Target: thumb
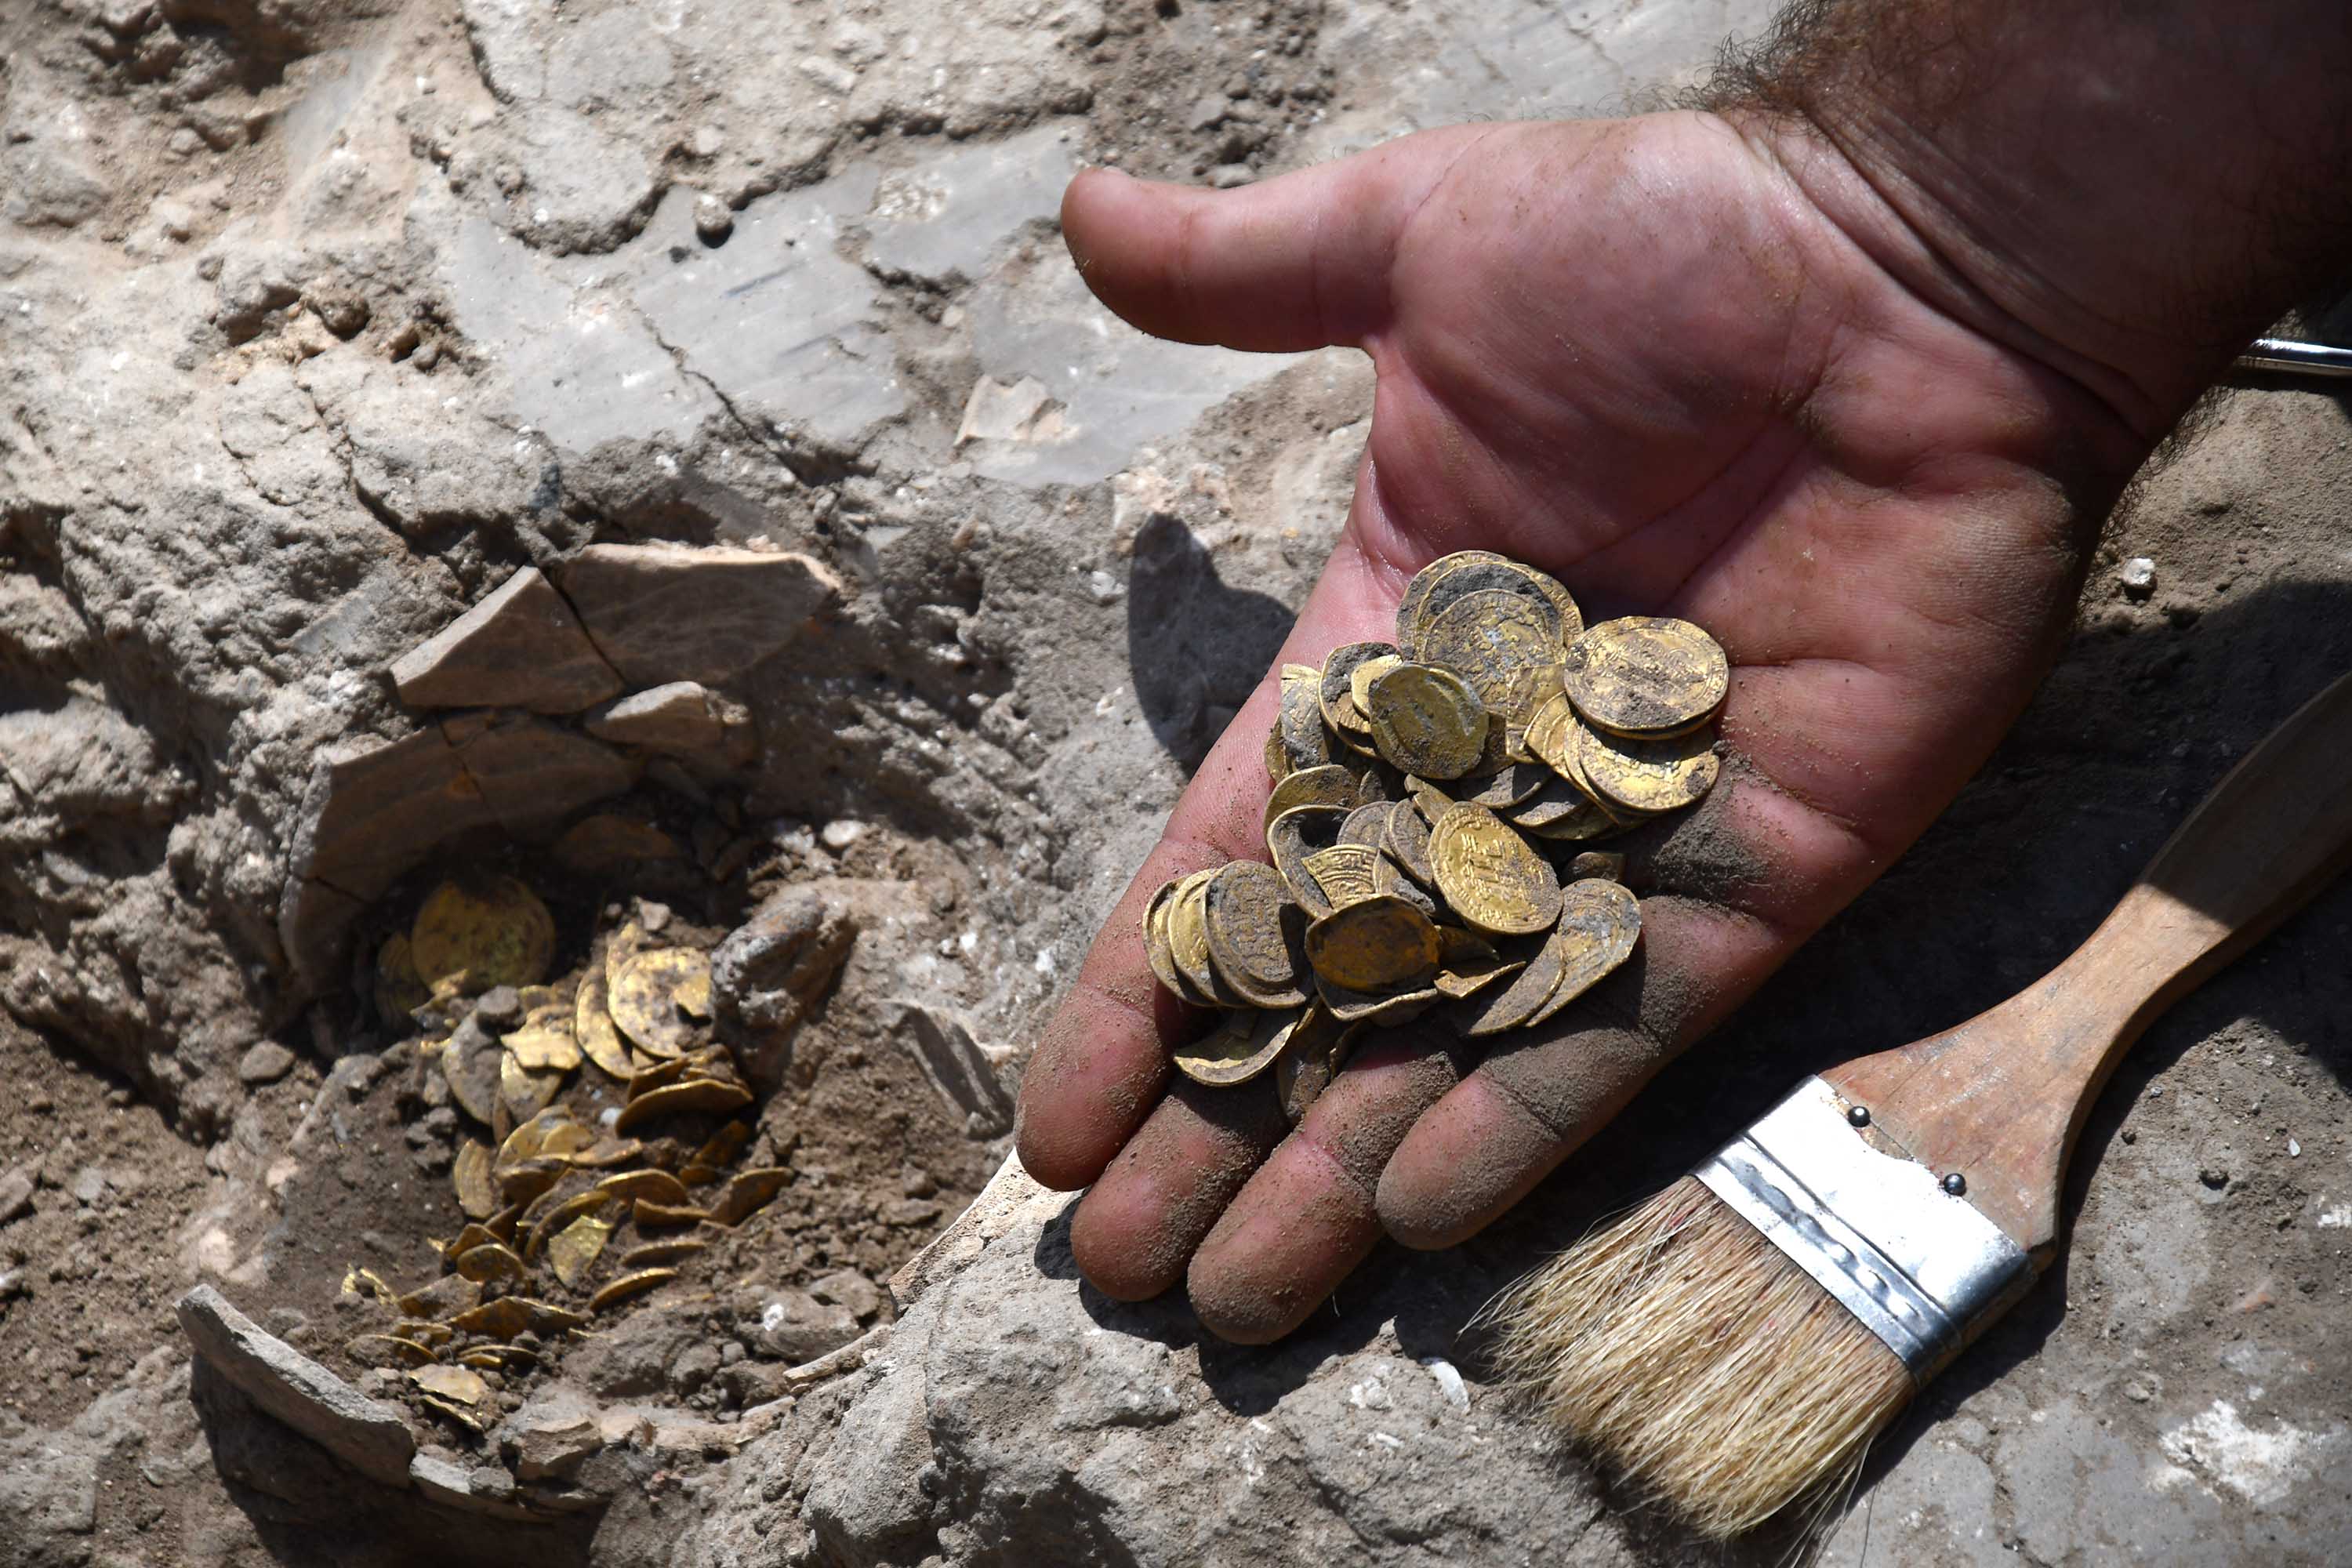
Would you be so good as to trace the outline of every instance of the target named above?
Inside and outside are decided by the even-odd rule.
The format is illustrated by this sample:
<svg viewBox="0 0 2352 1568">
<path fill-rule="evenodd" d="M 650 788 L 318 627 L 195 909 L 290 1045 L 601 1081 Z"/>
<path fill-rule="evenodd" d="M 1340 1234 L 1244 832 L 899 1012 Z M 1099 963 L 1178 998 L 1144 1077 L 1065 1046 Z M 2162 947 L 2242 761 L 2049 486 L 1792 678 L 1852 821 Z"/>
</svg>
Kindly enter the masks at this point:
<svg viewBox="0 0 2352 1568">
<path fill-rule="evenodd" d="M 1136 179 L 1116 170 L 1093 170 L 1078 174 L 1066 192 L 1060 214 L 1066 243 L 1089 288 L 1108 308 L 1144 331 L 1172 340 L 1256 351 L 1294 352 L 1336 344 L 1359 345 L 1387 322 L 1390 268 L 1406 223 L 1453 165 L 1475 126 L 1407 137 L 1373 151 L 1234 190 L 1219 192 Z"/>
</svg>

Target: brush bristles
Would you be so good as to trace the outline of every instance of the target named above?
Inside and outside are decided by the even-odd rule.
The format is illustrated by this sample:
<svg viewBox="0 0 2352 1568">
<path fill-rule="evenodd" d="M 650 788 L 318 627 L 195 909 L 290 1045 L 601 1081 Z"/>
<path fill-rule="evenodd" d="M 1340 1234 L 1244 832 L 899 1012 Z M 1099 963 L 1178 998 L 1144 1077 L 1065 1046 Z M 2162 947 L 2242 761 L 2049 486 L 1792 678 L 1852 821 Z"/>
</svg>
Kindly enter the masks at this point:
<svg viewBox="0 0 2352 1568">
<path fill-rule="evenodd" d="M 1534 1404 L 1541 1419 L 1618 1469 L 1645 1499 L 1666 1503 L 1703 1533 L 1723 1539 L 1754 1529 L 1794 1501 L 1832 1498 L 1857 1471 L 1870 1441 L 1906 1404 L 1916 1388 L 1901 1360 L 1821 1287 L 1696 1180 L 1686 1177 L 1514 1285 L 1487 1308 L 1506 1379 Z"/>
</svg>

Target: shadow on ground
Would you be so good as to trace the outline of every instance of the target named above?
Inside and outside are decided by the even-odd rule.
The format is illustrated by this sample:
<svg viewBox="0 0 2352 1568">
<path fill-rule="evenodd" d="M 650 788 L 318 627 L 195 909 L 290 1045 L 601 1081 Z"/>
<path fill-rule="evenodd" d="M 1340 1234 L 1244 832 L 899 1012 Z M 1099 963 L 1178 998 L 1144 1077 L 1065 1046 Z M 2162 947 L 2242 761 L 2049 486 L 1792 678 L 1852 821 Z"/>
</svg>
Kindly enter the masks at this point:
<svg viewBox="0 0 2352 1568">
<path fill-rule="evenodd" d="M 1139 708 L 1160 744 L 1188 771 L 1197 767 L 1220 732 L 1266 671 L 1294 622 L 1291 609 L 1267 595 L 1223 581 L 1214 559 L 1182 521 L 1164 514 L 1153 517 L 1136 535 L 1128 591 L 1128 634 L 1130 670 Z"/>
</svg>

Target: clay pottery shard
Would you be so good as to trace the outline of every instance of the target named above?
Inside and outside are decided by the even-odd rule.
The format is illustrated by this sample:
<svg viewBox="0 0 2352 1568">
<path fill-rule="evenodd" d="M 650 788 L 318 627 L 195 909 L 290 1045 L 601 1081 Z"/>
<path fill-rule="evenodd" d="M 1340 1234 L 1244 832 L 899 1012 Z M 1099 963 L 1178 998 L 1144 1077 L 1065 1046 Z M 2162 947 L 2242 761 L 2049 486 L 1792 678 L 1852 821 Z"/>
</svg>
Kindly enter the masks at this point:
<svg viewBox="0 0 2352 1568">
<path fill-rule="evenodd" d="M 620 1132 L 660 1116 L 687 1113 L 725 1114 L 750 1104 L 754 1098 L 749 1090 L 736 1084 L 712 1079 L 698 1079 L 657 1088 L 635 1098 L 622 1109 L 613 1129 Z"/>
<path fill-rule="evenodd" d="M 732 1226 L 771 1201 L 791 1179 L 792 1173 L 788 1169 L 769 1167 L 747 1169 L 731 1177 L 710 1206 L 710 1218 L 714 1223 Z"/>
<path fill-rule="evenodd" d="M 824 565 L 803 554 L 709 546 L 687 549 L 667 544 L 596 544 L 583 550 L 559 571 L 558 583 L 593 642 L 631 689 L 653 688 L 685 679 L 716 687 L 782 648 L 801 635 L 812 619 L 839 601 L 843 585 Z"/>
</svg>

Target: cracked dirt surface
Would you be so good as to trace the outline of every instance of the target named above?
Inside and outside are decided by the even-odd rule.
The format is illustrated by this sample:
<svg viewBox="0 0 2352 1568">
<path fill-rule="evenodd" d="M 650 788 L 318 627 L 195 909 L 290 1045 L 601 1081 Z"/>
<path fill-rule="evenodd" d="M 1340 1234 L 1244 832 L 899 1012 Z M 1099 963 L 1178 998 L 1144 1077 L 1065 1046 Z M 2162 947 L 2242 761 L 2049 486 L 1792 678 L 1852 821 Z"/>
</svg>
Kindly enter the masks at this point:
<svg viewBox="0 0 2352 1568">
<path fill-rule="evenodd" d="M 2344 405 L 2296 387 L 2239 388 L 2120 519 L 2052 685 L 1948 818 L 1717 1039 L 1505 1226 L 1440 1260 L 1382 1253 L 1300 1337 L 1263 1352 L 1204 1342 L 1177 1301 L 1119 1309 L 1075 1282 L 1060 1200 L 1005 1188 L 950 1247 L 962 1266 L 892 1309 L 880 1284 L 984 1182 L 1028 1042 L 1185 777 L 1276 645 L 1343 513 L 1371 395 L 1358 356 L 1255 357 L 1145 342 L 1092 305 L 1053 226 L 1061 185 L 1087 163 L 1231 185 L 1431 123 L 1621 106 L 1684 82 L 1765 7 L 1739 1 L 983 0 L 963 7 L 702 0 L 23 0 L 0 26 L 0 1070 L 25 1091 L 0 1097 L 0 1564 L 586 1559 L 604 1563 L 1713 1561 L 1543 1448 L 1483 1382 L 1470 1313 L 1532 1257 L 1679 1168 L 1811 1063 L 1937 1028 L 2025 983 L 2085 930 L 2173 821 L 2267 725 L 2347 664 Z M 783 889 L 843 886 L 872 902 L 839 987 L 798 1036 L 760 1116 L 796 1180 L 695 1301 L 656 1300 L 617 1358 L 668 1426 L 616 1433 L 588 1468 L 599 1502 L 551 1526 L 377 1499 L 191 1369 L 172 1300 L 211 1279 L 266 1329 L 337 1365 L 344 1267 L 425 1277 L 443 1214 L 396 1198 L 446 1148 L 390 1076 L 403 1042 L 360 994 L 375 945 L 454 856 L 530 868 L 557 897 L 569 965 L 604 909 L 643 895 L 723 932 Z M 2352 1391 L 2340 1342 L 2352 1231 L 2340 889 L 2161 1025 L 2101 1104 L 2078 1162 L 2070 1260 L 1904 1424 L 1828 1547 L 1829 1563 L 2337 1563 L 2352 1552 Z M 674 860 L 582 873 L 494 834 L 425 862 L 353 919 L 336 963 L 305 973 L 279 918 L 319 755 L 419 733 L 390 667 L 528 564 L 553 574 L 592 542 L 804 552 L 845 584 L 838 616 L 728 687 L 761 744 L 723 776 L 656 768 L 593 806 L 667 837 Z M 866 1347 L 807 1383 L 760 1320 L 772 1301 L 824 1290 Z M 2115 569 L 2145 554 L 2158 586 L 2126 595 Z"/>
</svg>

